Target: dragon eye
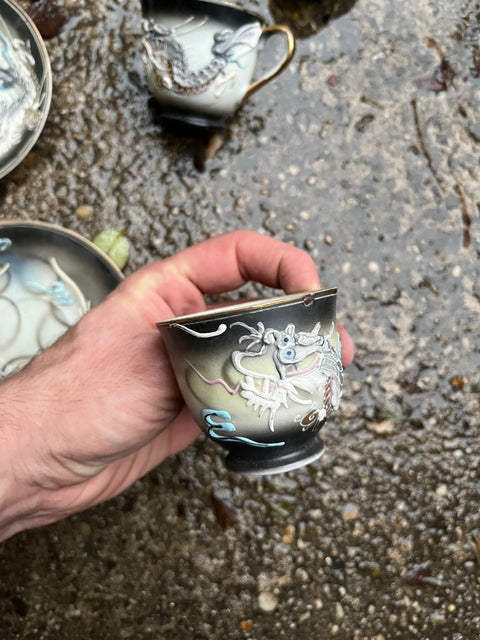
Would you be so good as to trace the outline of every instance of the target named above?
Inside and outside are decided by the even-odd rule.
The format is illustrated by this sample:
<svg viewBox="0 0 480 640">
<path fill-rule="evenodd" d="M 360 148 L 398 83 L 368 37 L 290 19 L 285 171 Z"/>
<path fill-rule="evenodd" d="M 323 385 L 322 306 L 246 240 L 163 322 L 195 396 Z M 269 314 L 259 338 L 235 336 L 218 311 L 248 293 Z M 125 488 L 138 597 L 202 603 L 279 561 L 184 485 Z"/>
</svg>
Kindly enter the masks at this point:
<svg viewBox="0 0 480 640">
<path fill-rule="evenodd" d="M 284 359 L 287 360 L 293 360 L 295 357 L 295 350 L 291 348 L 288 348 L 284 350 L 282 354 Z"/>
<path fill-rule="evenodd" d="M 291 344 L 293 340 L 292 336 L 288 335 L 284 335 L 281 339 L 281 341 L 280 341 L 282 345 L 287 345 Z"/>
</svg>

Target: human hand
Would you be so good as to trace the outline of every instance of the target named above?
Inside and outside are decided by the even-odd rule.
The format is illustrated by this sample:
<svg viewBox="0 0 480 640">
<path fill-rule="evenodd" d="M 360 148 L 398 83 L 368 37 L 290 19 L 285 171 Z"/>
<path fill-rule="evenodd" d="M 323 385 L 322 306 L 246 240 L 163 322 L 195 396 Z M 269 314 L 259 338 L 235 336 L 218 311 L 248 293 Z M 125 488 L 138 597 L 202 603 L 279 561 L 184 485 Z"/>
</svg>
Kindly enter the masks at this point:
<svg viewBox="0 0 480 640">
<path fill-rule="evenodd" d="M 19 373 L 3 382 L 0 388 L 0 407 L 6 417 L 0 432 L 9 453 L 9 462 L 0 467 L 0 498 L 4 493 L 10 506 L 0 514 L 0 540 L 22 529 L 46 524 L 91 506 L 116 495 L 169 456 L 181 450 L 194 440 L 200 432 L 183 403 L 163 343 L 154 323 L 176 316 L 200 311 L 205 308 L 204 294 L 217 294 L 236 289 L 250 280 L 291 293 L 319 288 L 320 284 L 314 263 L 304 251 L 253 232 L 237 231 L 208 240 L 164 260 L 146 266 L 125 279 L 107 299 L 89 312 L 53 346 L 42 353 Z M 339 326 L 344 366 L 348 366 L 353 358 L 353 345 L 347 333 Z"/>
</svg>

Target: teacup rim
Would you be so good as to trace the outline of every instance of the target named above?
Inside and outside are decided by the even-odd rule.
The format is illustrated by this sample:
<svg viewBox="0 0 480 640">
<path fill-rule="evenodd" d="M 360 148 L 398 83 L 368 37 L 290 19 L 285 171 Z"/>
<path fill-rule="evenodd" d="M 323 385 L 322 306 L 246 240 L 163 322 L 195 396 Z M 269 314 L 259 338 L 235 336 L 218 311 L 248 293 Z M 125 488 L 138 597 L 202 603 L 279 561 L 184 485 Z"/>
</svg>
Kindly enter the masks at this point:
<svg viewBox="0 0 480 640">
<path fill-rule="evenodd" d="M 309 306 L 308 301 L 310 298 L 310 304 L 315 301 L 332 296 L 336 296 L 338 290 L 335 286 L 331 288 L 319 289 L 311 291 L 306 291 L 252 300 L 246 300 L 243 302 L 237 302 L 208 309 L 202 311 L 175 317 L 157 322 L 155 327 L 162 328 L 177 325 L 186 325 L 206 320 L 228 316 L 250 311 L 256 311 L 282 305 L 288 305 L 295 304 L 304 299 L 306 306 Z"/>
</svg>

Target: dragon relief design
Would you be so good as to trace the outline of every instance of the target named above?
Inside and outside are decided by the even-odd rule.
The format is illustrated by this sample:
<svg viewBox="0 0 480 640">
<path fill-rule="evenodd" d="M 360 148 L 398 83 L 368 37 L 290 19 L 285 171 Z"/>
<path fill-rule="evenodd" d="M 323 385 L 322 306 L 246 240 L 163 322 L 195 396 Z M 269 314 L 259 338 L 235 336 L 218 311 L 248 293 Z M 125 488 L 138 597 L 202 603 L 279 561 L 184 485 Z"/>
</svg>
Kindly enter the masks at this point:
<svg viewBox="0 0 480 640">
<path fill-rule="evenodd" d="M 24 367 L 31 359 L 51 344 L 80 319 L 90 309 L 90 304 L 77 284 L 63 271 L 54 257 L 44 258 L 29 257 L 19 252 L 10 252 L 14 247 L 10 238 L 0 236 L 0 254 L 3 254 L 0 263 L 0 381 Z M 41 281 L 29 279 L 28 275 L 37 276 Z"/>
<path fill-rule="evenodd" d="M 288 324 L 284 331 L 267 328 L 260 321 L 255 328 L 242 322 L 234 322 L 229 327 L 238 326 L 245 328 L 248 332 L 240 337 L 237 342 L 246 344 L 243 350 L 236 350 L 232 353 L 231 360 L 235 369 L 242 377 L 233 389 L 221 378 L 210 380 L 205 377 L 190 363 L 190 365 L 206 384 L 220 384 L 231 395 L 239 394 L 246 400 L 246 404 L 261 416 L 268 411 L 268 425 L 271 432 L 275 432 L 275 421 L 277 413 L 281 407 L 289 408 L 289 402 L 306 407 L 295 419 L 303 429 L 319 429 L 330 412 L 337 409 L 340 401 L 343 378 L 343 369 L 340 356 L 332 341 L 334 327 L 333 322 L 328 334 L 321 333 L 321 323 L 316 323 L 311 332 L 296 331 L 294 324 Z M 264 356 L 272 358 L 274 373 L 254 371 L 247 363 Z M 312 394 L 323 391 L 323 406 L 312 405 Z M 228 432 L 233 430 L 230 422 Z M 210 418 L 209 426 L 213 426 Z"/>
<path fill-rule="evenodd" d="M 221 80 L 227 66 L 232 63 L 241 68 L 241 58 L 257 46 L 262 30 L 260 23 L 252 23 L 242 26 L 234 32 L 230 30 L 225 30 L 214 34 L 211 50 L 212 58 L 206 65 L 196 71 L 190 71 L 184 48 L 178 39 L 193 30 L 199 29 L 208 22 L 208 18 L 204 18 L 198 22 L 193 16 L 182 23 L 171 28 L 158 24 L 151 20 L 144 20 L 143 27 L 146 34 L 142 41 L 145 50 L 144 61 L 147 72 L 153 79 L 157 87 L 178 95 L 186 95 L 199 94 L 207 91 L 216 79 Z M 223 81 L 228 82 L 229 78 L 224 77 Z"/>
<path fill-rule="evenodd" d="M 35 129 L 41 120 L 46 96 L 47 73 L 41 79 L 37 79 L 34 72 L 35 60 L 32 54 L 30 42 L 21 40 L 17 35 L 7 24 L 5 20 L 0 15 L 0 160 L 8 157 L 17 145 L 21 143 L 26 133 Z"/>
</svg>

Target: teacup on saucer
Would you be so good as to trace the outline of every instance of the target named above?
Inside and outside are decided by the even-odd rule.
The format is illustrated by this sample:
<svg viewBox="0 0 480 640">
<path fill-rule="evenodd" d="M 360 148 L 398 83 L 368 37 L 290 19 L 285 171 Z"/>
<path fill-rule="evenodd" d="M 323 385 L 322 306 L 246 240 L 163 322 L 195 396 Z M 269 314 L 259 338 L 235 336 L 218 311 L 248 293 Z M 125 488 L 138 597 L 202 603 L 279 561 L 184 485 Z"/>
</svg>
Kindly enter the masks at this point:
<svg viewBox="0 0 480 640">
<path fill-rule="evenodd" d="M 293 56 L 295 45 L 293 34 L 288 27 L 280 25 L 268 25 L 264 18 L 228 3 L 200 0 L 142 0 L 145 36 L 142 41 L 144 50 L 143 59 L 147 82 L 161 109 L 164 119 L 216 129 L 224 129 L 226 119 L 234 113 L 245 99 L 280 73 L 288 64 Z M 259 55 L 265 41 L 275 34 L 282 34 L 284 45 L 280 57 L 270 69 L 260 78 L 254 79 Z"/>
</svg>

